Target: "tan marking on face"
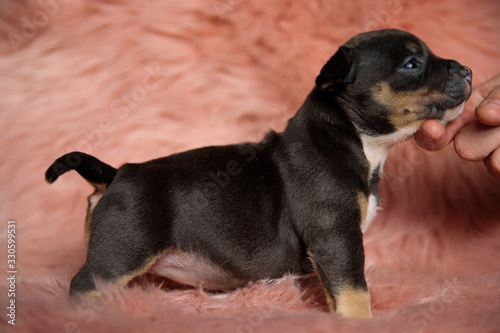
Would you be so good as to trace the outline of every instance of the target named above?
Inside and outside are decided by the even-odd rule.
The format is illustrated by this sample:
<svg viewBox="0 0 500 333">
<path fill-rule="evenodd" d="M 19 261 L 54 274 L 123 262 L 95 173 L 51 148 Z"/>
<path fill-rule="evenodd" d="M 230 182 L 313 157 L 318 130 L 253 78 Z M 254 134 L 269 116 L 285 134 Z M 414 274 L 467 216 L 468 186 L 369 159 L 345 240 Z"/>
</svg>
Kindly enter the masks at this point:
<svg viewBox="0 0 500 333">
<path fill-rule="evenodd" d="M 135 270 L 124 276 L 119 279 L 118 284 L 125 286 L 131 281 L 135 278 L 148 272 L 155 262 L 162 256 L 163 256 L 166 251 L 164 251 L 148 259 L 142 267 L 136 270 Z"/>
<path fill-rule="evenodd" d="M 358 204 L 360 211 L 360 226 L 363 231 L 366 223 L 368 207 L 368 200 L 366 196 L 363 192 L 359 192 L 357 198 Z"/>
<path fill-rule="evenodd" d="M 416 130 L 422 124 L 425 119 L 426 111 L 426 104 L 431 101 L 439 99 L 439 94 L 435 92 L 431 92 L 426 87 L 418 89 L 414 91 L 402 92 L 395 92 L 392 90 L 387 82 L 382 82 L 374 87 L 373 92 L 374 99 L 379 103 L 387 107 L 390 111 L 389 120 L 394 127 L 398 130 L 413 128 Z"/>
<path fill-rule="evenodd" d="M 348 318 L 359 319 L 367 319 L 372 318 L 370 303 L 370 295 L 368 291 L 358 288 L 354 288 L 350 286 L 345 286 L 336 297 L 337 307 L 337 312 Z"/>
<path fill-rule="evenodd" d="M 336 303 L 334 298 L 332 294 L 326 288 L 321 275 L 314 260 L 312 253 L 308 250 L 307 253 L 311 260 L 314 269 L 323 288 L 324 293 L 325 295 L 328 308 L 331 313 L 335 313 L 336 311 Z"/>
</svg>

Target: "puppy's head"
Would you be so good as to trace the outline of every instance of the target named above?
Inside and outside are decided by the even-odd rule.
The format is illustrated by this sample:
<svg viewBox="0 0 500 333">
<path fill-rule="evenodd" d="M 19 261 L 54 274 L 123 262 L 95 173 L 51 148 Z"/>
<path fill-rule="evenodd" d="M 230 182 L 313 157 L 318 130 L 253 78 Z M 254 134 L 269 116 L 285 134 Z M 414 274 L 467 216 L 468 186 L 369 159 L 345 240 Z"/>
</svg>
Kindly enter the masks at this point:
<svg viewBox="0 0 500 333">
<path fill-rule="evenodd" d="M 401 141 L 414 133 L 425 119 L 437 119 L 445 123 L 454 119 L 462 112 L 465 101 L 470 97 L 472 73 L 470 69 L 453 60 L 448 60 L 436 57 L 421 40 L 412 34 L 398 30 L 389 29 L 364 33 L 356 36 L 340 47 L 336 54 L 325 64 L 316 80 L 317 87 L 326 92 L 337 101 L 362 134 L 373 136 L 379 136 L 398 132 L 402 134 Z"/>
</svg>

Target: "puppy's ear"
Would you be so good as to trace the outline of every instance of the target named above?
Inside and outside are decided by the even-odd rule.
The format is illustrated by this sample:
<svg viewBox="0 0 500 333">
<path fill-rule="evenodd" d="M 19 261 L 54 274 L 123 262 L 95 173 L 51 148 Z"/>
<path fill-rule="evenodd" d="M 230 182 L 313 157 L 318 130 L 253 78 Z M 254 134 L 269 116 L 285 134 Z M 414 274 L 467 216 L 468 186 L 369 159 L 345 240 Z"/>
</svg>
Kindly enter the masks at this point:
<svg viewBox="0 0 500 333">
<path fill-rule="evenodd" d="M 316 84 L 321 90 L 334 91 L 340 85 L 344 83 L 352 83 L 354 80 L 354 74 L 352 56 L 351 50 L 345 46 L 341 46 L 338 50 L 328 61 L 323 67 L 319 75 L 316 79 Z"/>
</svg>

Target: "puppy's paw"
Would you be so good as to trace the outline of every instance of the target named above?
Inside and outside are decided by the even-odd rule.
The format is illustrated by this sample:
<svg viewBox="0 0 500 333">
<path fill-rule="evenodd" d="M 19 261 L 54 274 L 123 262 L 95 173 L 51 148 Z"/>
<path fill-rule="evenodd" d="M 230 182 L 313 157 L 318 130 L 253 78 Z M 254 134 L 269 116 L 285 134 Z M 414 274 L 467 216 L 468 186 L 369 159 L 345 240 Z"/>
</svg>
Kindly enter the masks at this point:
<svg viewBox="0 0 500 333">
<path fill-rule="evenodd" d="M 336 298 L 336 311 L 340 314 L 347 318 L 356 319 L 368 319 L 372 318 L 370 303 L 370 296 L 369 291 L 358 288 L 348 287 L 344 287 Z"/>
</svg>

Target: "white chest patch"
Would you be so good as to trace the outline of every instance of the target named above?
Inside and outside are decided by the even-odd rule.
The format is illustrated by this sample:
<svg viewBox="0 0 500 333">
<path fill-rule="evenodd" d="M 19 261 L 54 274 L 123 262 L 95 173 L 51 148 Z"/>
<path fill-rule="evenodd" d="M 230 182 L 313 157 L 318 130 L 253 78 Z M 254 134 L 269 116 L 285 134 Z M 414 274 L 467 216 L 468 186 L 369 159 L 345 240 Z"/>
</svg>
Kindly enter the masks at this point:
<svg viewBox="0 0 500 333">
<path fill-rule="evenodd" d="M 363 233 L 365 232 L 376 215 L 377 212 L 379 208 L 378 204 L 378 200 L 372 193 L 369 197 L 368 203 L 367 214 L 366 219 L 362 225 L 362 229 Z"/>
<path fill-rule="evenodd" d="M 424 120 L 419 121 L 421 122 L 416 122 L 409 127 L 400 129 L 394 133 L 378 136 L 361 135 L 360 137 L 362 142 L 364 153 L 370 165 L 370 176 L 376 168 L 379 167 L 379 178 L 382 174 L 383 166 L 391 147 L 396 144 L 401 143 L 413 135 Z M 372 193 L 368 200 L 368 205 L 366 219 L 362 225 L 363 232 L 366 230 L 375 216 L 379 208 L 377 199 Z M 464 108 L 465 102 L 453 108 L 446 110 L 441 122 L 446 125 L 448 122 L 453 120 L 461 114 Z"/>
<path fill-rule="evenodd" d="M 370 174 L 379 165 L 381 170 L 387 156 L 390 148 L 395 144 L 400 143 L 404 141 L 415 133 L 416 128 L 410 127 L 409 128 L 400 130 L 396 132 L 389 134 L 378 136 L 374 136 L 362 135 L 360 136 L 362 143 L 364 152 L 370 164 Z"/>
<path fill-rule="evenodd" d="M 406 130 L 402 130 L 386 135 L 373 137 L 365 135 L 361 135 L 361 139 L 364 153 L 369 163 L 369 176 L 371 176 L 376 169 L 379 168 L 378 173 L 379 177 L 381 177 L 383 172 L 383 166 L 389 152 L 390 147 L 405 140 L 409 136 L 413 134 L 415 130 L 413 127 Z M 362 231 L 365 232 L 376 215 L 379 208 L 379 200 L 374 194 L 370 194 L 368 200 L 368 204 L 366 216 L 366 220 L 362 224 Z"/>
</svg>

